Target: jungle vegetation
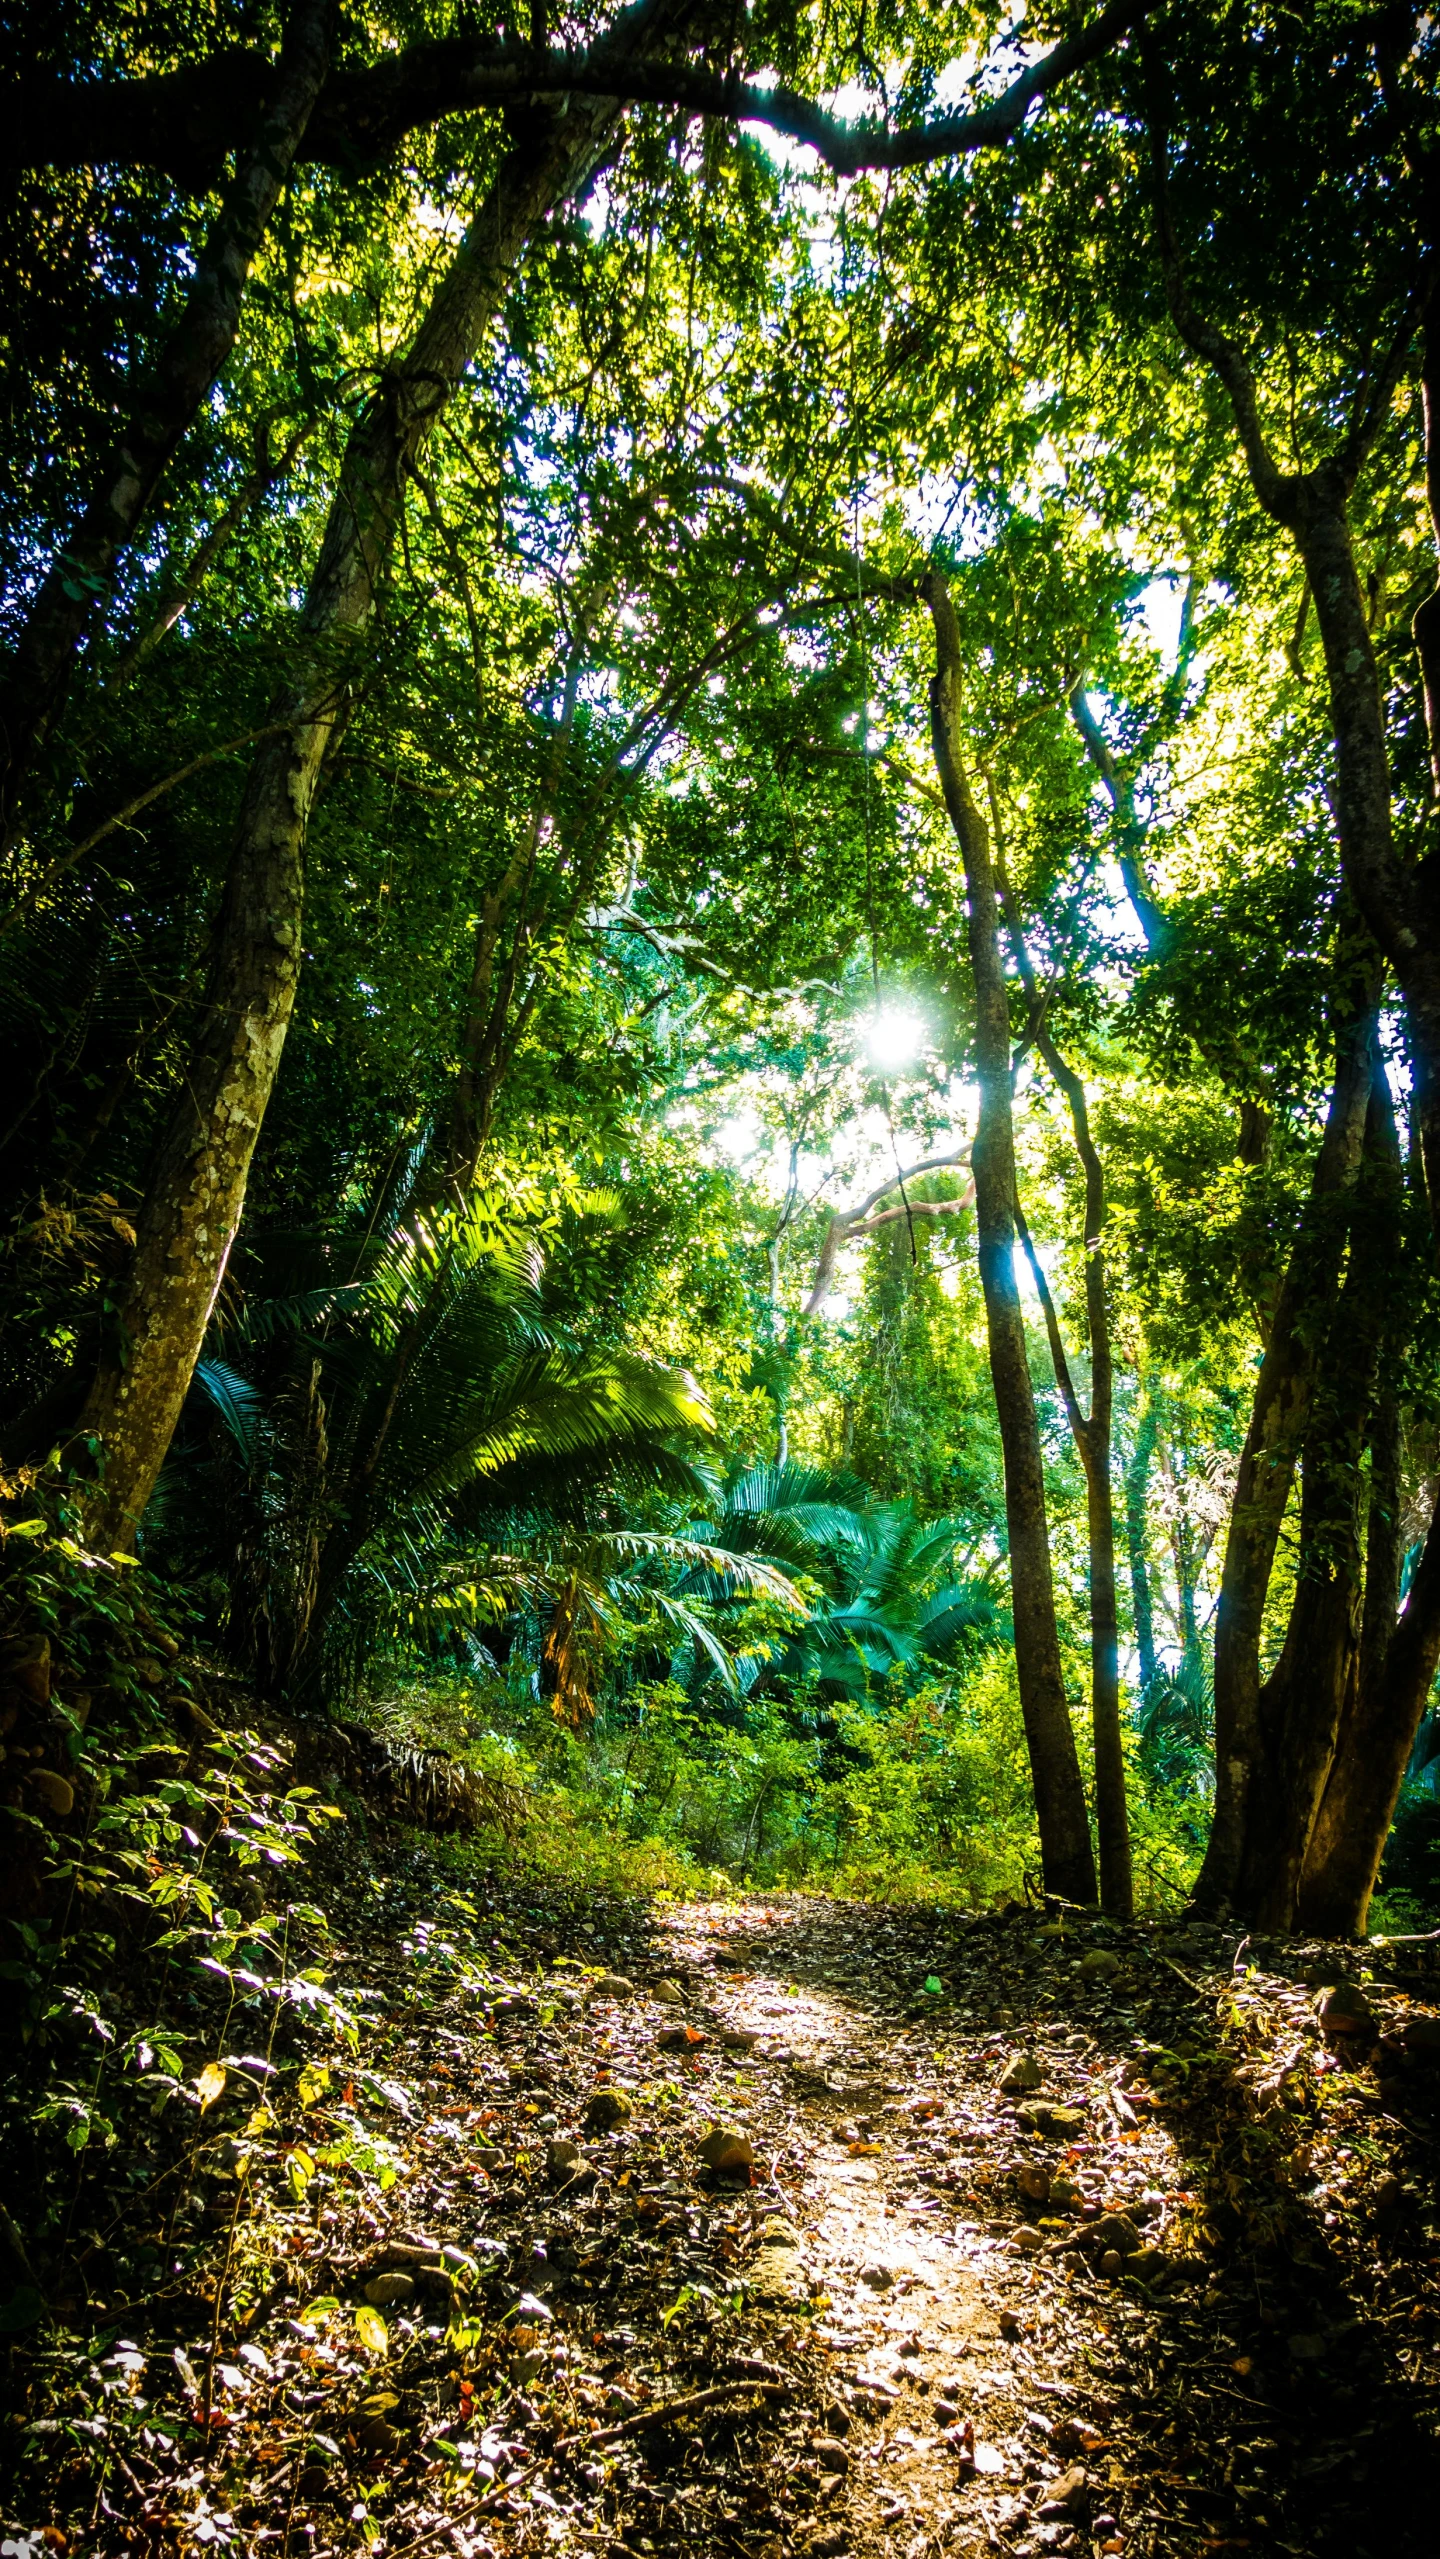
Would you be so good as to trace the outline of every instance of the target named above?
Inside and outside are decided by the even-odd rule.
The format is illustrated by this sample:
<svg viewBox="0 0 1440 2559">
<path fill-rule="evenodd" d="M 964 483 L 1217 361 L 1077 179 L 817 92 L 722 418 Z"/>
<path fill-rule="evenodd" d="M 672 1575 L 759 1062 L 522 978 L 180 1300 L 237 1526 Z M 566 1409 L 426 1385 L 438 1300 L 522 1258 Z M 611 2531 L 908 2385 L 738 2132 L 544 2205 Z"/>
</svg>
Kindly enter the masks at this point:
<svg viewBox="0 0 1440 2559">
<path fill-rule="evenodd" d="M 88 1590 L 164 1593 L 187 1642 L 275 1716 L 348 1722 L 434 1752 L 581 1853 L 675 1881 L 703 1871 L 977 1900 L 1030 1887 L 1117 1914 L 1183 1900 L 1271 1931 L 1363 1932 L 1380 1872 L 1400 1918 L 1435 1902 L 1440 1424 L 1440 359 L 1434 16 L 1355 0 L 695 7 L 681 0 L 507 14 L 441 0 L 65 0 L 6 9 L 0 798 L 0 1417 L 5 1641 Z M 39 1796 L 10 1752 L 6 1819 L 48 1836 L 67 1820 L 68 1778 Z"/>
</svg>

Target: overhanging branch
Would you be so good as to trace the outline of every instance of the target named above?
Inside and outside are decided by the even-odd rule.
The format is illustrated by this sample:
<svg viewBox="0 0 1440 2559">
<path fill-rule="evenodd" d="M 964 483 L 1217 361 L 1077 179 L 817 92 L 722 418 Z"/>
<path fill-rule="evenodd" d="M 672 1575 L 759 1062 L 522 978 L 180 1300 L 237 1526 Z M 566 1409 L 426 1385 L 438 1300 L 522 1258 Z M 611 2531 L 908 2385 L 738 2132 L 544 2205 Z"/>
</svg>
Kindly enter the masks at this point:
<svg viewBox="0 0 1440 2559">
<path fill-rule="evenodd" d="M 755 124 L 813 149 L 835 175 L 914 167 L 1006 144 L 1022 128 L 1032 108 L 1074 72 L 1110 49 L 1145 17 L 1154 0 L 1113 0 L 1094 19 L 1021 73 L 1003 93 L 966 112 L 899 129 L 875 120 L 847 121 L 795 91 L 684 63 L 625 60 L 606 38 L 583 50 L 555 50 L 461 35 L 417 44 L 365 68 L 337 70 L 325 84 L 301 156 L 350 168 L 382 161 L 411 131 L 478 108 L 522 109 L 534 99 L 584 95 L 669 107 L 711 120 Z M 187 183 L 199 183 L 254 128 L 275 77 L 272 62 L 256 52 L 228 48 L 186 69 L 139 80 L 65 82 L 35 75 L 16 85 L 5 157 L 11 167 L 155 165 Z"/>
</svg>

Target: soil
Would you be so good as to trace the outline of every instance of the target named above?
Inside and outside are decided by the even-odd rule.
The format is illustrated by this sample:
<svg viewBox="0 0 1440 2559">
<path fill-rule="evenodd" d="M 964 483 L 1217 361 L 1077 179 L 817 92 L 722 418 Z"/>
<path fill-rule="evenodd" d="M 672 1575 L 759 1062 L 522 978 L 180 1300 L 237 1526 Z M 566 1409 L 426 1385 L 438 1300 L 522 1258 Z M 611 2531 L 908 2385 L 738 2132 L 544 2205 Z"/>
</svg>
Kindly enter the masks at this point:
<svg viewBox="0 0 1440 2559">
<path fill-rule="evenodd" d="M 783 1897 L 692 1905 L 594 1899 L 510 1867 L 463 1880 L 424 1844 L 401 1851 L 389 1874 L 337 1878 L 334 1986 L 369 2022 L 355 2051 L 245 2054 L 243 2000 L 212 2078 L 148 2159 L 132 2133 L 77 2186 L 74 2260 L 42 2323 L 11 2339 L 6 2553 L 231 2550 L 287 2554 L 733 2553 L 740 2559 L 1066 2553 L 1141 2559 L 1246 2551 L 1403 2559 L 1433 2550 L 1440 2402 L 1434 1945 L 1353 1950 L 1243 1944 L 1219 1931 L 1065 1920 L 1031 1909 L 978 1917 Z"/>
</svg>

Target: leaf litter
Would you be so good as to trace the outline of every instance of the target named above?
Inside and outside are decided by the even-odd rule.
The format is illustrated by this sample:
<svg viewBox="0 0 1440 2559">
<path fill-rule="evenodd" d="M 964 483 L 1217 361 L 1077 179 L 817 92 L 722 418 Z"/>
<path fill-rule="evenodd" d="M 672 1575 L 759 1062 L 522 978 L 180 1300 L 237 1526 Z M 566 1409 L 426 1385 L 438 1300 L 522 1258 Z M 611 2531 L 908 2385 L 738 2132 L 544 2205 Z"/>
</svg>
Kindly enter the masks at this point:
<svg viewBox="0 0 1440 2559">
<path fill-rule="evenodd" d="M 1440 2065 L 1434 1941 L 1334 1950 L 1011 1910 L 978 1918 L 792 1898 L 684 1905 L 584 1894 L 507 1865 L 453 1887 L 453 1863 L 412 1838 L 380 1874 L 319 1849 L 334 1934 L 318 1996 L 247 2052 L 245 1967 L 230 1981 L 219 2048 L 157 2117 L 142 2072 L 112 2145 L 87 2153 L 42 2317 L 10 2317 L 4 2551 L 333 2554 L 725 2552 L 760 2559 L 978 2554 L 1419 2553 L 1431 2540 L 1439 2398 L 1435 2136 Z"/>
</svg>

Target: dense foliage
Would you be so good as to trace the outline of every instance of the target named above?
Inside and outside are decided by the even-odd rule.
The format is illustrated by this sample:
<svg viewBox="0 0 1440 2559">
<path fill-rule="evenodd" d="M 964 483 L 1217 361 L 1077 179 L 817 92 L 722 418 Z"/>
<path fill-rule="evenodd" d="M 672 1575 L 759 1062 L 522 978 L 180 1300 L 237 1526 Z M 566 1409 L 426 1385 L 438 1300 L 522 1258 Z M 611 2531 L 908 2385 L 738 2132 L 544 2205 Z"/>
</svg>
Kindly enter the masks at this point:
<svg viewBox="0 0 1440 2559">
<path fill-rule="evenodd" d="M 23 98 L 6 179 L 4 1039 L 6 1216 L 0 1284 L 6 1639 L 31 1641 L 40 1557 L 172 1595 L 198 1655 L 265 1713 L 447 1753 L 541 1855 L 959 1897 L 1097 1890 L 1111 1911 L 1200 1897 L 1273 1925 L 1362 1930 L 1396 1804 L 1392 1910 L 1434 1906 L 1436 1756 L 1425 1712 L 1440 1641 L 1434 1199 L 1440 1172 L 1440 950 L 1429 898 L 1440 714 L 1434 643 L 1433 23 L 1419 11 L 1064 8 L 741 12 L 721 31 L 679 0 L 514 29 L 472 11 L 77 6 L 6 19 Z M 6 1816 L 36 1844 L 16 1921 L 86 1800 L 26 1773 L 91 1745 L 30 1724 L 16 1693 Z"/>
</svg>

